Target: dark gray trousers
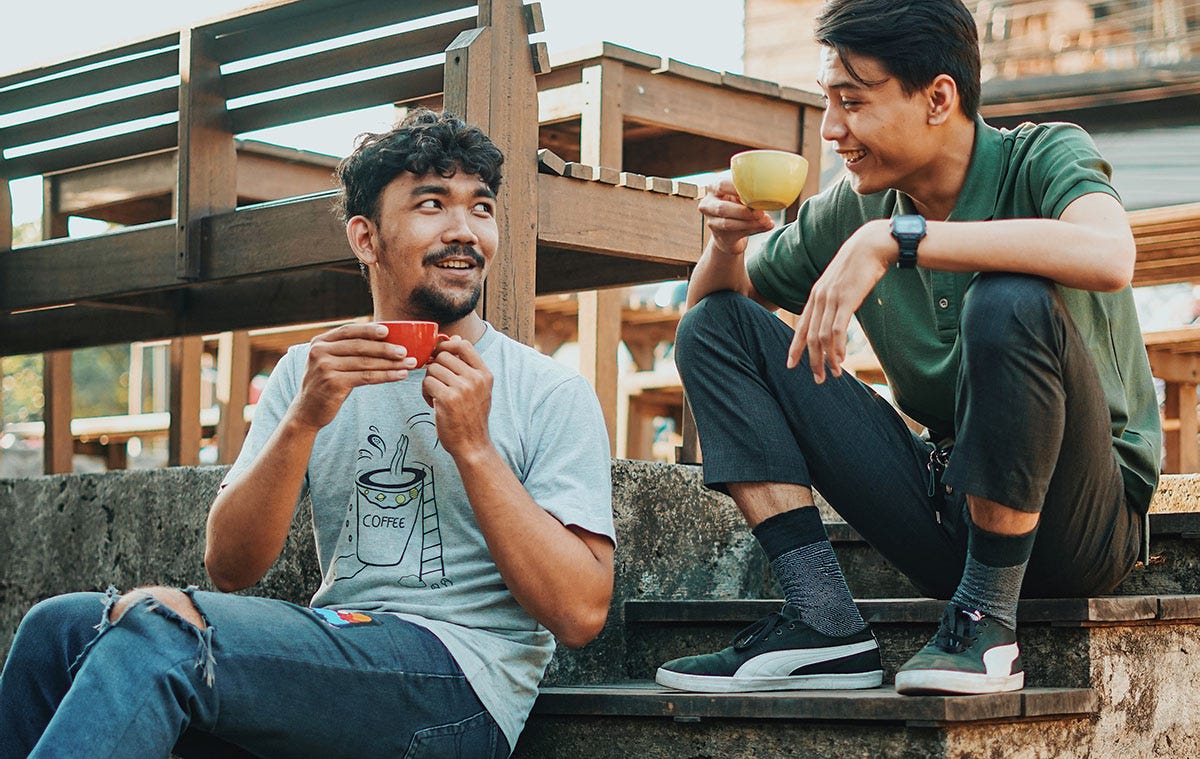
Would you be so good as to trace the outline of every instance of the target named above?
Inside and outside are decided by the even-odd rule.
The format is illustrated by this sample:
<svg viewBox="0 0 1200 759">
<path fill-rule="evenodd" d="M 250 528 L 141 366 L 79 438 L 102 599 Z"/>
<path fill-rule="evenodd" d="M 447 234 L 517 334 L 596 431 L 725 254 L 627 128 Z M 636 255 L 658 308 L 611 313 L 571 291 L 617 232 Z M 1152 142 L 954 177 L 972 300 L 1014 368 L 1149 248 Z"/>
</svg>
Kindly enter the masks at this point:
<svg viewBox="0 0 1200 759">
<path fill-rule="evenodd" d="M 713 293 L 686 313 L 678 328 L 675 357 L 695 418 L 702 446 L 705 484 L 720 491 L 729 482 L 780 482 L 816 488 L 839 514 L 929 597 L 949 598 L 962 578 L 967 542 L 965 498 L 968 493 L 1042 516 L 1021 595 L 1037 597 L 1077 597 L 1108 593 L 1127 575 L 1138 557 L 1142 518 L 1126 502 L 1121 475 L 1112 448 L 1109 413 L 1095 366 L 1054 286 L 1042 278 L 993 273 L 976 278 L 965 298 L 961 320 L 962 357 L 957 385 L 955 442 L 946 470 L 931 481 L 929 464 L 934 445 L 911 432 L 889 403 L 848 373 L 816 386 L 805 358 L 794 371 L 784 366 L 792 332 L 786 324 L 753 301 L 730 292 Z"/>
</svg>

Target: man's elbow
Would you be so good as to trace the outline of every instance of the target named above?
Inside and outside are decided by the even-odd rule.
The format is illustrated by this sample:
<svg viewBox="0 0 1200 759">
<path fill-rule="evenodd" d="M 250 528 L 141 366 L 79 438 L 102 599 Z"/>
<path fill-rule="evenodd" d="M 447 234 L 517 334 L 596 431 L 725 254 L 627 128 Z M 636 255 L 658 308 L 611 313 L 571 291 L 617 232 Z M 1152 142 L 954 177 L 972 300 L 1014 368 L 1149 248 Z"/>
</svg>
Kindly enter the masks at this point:
<svg viewBox="0 0 1200 759">
<path fill-rule="evenodd" d="M 557 630 L 553 631 L 558 642 L 569 648 L 581 648 L 595 639 L 603 629 L 607 620 L 609 609 L 609 599 L 605 598 L 603 603 L 589 604 L 585 607 L 581 606 L 571 619 L 564 620 Z"/>
<path fill-rule="evenodd" d="M 205 569 L 212 584 L 218 591 L 227 593 L 242 590 L 254 584 L 257 580 L 246 581 L 228 566 L 223 565 L 216 553 L 210 547 L 205 550 L 204 563 Z"/>
</svg>

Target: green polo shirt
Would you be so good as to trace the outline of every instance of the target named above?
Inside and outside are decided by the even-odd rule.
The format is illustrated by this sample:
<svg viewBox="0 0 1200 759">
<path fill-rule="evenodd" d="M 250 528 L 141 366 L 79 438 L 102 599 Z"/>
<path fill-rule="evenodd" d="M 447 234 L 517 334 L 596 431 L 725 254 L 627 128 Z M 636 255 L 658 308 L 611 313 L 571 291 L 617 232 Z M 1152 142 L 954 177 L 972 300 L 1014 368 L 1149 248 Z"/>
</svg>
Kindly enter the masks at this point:
<svg viewBox="0 0 1200 759">
<path fill-rule="evenodd" d="M 932 430 L 952 435 L 956 378 L 960 359 L 959 320 L 964 295 L 975 274 L 918 269 L 889 269 L 856 313 L 887 377 L 896 402 L 906 414 Z M 964 186 L 948 221 L 970 221 L 1015 218 L 1057 218 L 1072 201 L 1088 193 L 1103 192 L 1118 197 L 1110 182 L 1111 170 L 1085 131 L 1071 124 L 1024 124 L 1013 130 L 998 130 L 977 119 L 973 155 Z M 1157 485 L 1161 450 L 1161 424 L 1149 366 L 1130 287 L 1115 293 L 1090 292 L 1057 286 L 1097 366 L 1110 411 L 1114 453 L 1121 466 L 1130 503 L 1145 512 Z M 915 211 L 911 198 L 895 190 L 858 196 L 844 180 L 802 204 L 797 220 L 774 231 L 762 247 L 746 259 L 751 283 L 765 298 L 797 314 L 802 310 L 811 287 L 846 239 L 866 221 Z"/>
</svg>

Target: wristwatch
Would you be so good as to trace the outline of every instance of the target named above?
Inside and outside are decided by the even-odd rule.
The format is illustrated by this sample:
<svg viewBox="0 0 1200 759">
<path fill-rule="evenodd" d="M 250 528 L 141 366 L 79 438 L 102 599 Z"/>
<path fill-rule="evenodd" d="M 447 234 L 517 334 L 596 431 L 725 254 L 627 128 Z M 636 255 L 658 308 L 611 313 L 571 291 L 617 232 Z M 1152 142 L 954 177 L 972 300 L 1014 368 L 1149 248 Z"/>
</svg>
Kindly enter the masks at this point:
<svg viewBox="0 0 1200 759">
<path fill-rule="evenodd" d="M 891 217 L 891 234 L 899 244 L 899 255 L 896 266 L 901 269 L 915 268 L 917 261 L 917 250 L 919 242 L 926 234 L 926 222 L 923 216 L 916 214 L 905 214 Z"/>
</svg>

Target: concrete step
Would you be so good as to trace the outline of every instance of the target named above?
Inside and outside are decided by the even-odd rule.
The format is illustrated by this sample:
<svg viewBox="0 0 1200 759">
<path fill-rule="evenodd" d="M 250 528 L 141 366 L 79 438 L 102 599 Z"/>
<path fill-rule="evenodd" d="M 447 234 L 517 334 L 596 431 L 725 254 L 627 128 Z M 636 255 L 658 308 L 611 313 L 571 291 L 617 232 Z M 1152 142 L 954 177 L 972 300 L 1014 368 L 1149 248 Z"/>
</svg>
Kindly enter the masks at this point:
<svg viewBox="0 0 1200 759">
<path fill-rule="evenodd" d="M 694 694 L 664 689 L 649 681 L 630 681 L 613 685 L 574 687 L 544 687 L 515 753 L 516 758 L 582 756 L 599 759 L 673 757 L 855 756 L 916 757 L 962 756 L 961 747 L 969 747 L 973 755 L 1008 755 L 1016 735 L 1023 750 L 1039 749 L 1039 756 L 1069 756 L 1070 743 L 1085 738 L 1098 713 L 1099 698 L 1088 688 L 1029 688 L 1019 692 L 966 697 L 901 697 L 891 687 L 853 691 L 792 691 L 750 694 Z"/>
<path fill-rule="evenodd" d="M 1160 596 L 1145 595 L 1073 599 L 1026 599 L 1019 604 L 1017 625 L 1028 686 L 1093 687 L 1096 659 L 1112 652 L 1156 666 L 1153 656 L 1167 636 L 1177 634 L 1200 642 L 1200 595 Z M 781 599 L 761 600 L 632 600 L 624 605 L 626 671 L 616 679 L 651 679 L 661 663 L 677 657 L 721 649 L 745 626 L 780 608 Z M 864 599 L 857 602 L 863 616 L 872 626 L 881 646 L 885 682 L 892 682 L 896 669 L 933 637 L 946 602 L 922 598 L 907 599 Z M 1196 676 L 1200 683 L 1200 658 L 1195 659 Z"/>
<path fill-rule="evenodd" d="M 1145 564 L 1139 562 L 1130 574 L 1114 592 L 1118 594 L 1183 594 L 1200 593 L 1200 512 L 1150 513 L 1150 560 Z M 920 595 L 912 583 L 867 543 L 858 532 L 843 521 L 835 519 L 826 522 L 826 529 L 852 593 L 856 598 L 909 597 Z"/>
</svg>

